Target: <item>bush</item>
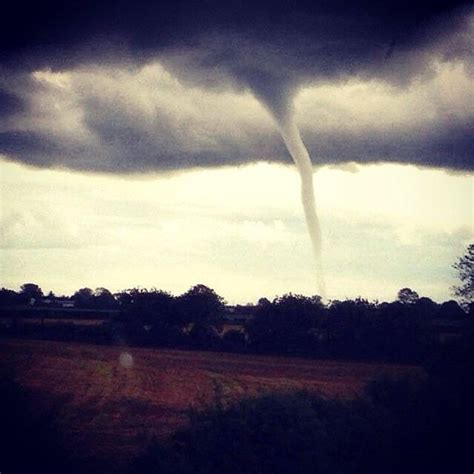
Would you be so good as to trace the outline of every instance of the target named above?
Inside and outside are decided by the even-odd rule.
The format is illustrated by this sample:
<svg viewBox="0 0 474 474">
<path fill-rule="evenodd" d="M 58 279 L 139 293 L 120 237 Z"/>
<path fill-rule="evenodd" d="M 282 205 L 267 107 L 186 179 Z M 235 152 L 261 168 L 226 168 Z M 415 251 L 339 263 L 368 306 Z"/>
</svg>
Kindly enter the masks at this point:
<svg viewBox="0 0 474 474">
<path fill-rule="evenodd" d="M 31 396 L 23 387 L 19 385 L 11 374 L 2 373 L 0 380 L 0 439 L 2 439 L 1 454 L 1 472 L 16 474 L 30 474 L 34 472 L 45 472 L 49 474 L 60 473 L 80 473 L 80 466 L 69 457 L 62 447 L 60 435 L 56 428 L 54 416 L 50 413 L 41 415 L 37 414 L 31 403 Z"/>
<path fill-rule="evenodd" d="M 426 472 L 438 474 L 472 472 L 474 465 L 474 458 L 470 444 L 474 422 L 472 373 L 466 359 L 459 358 L 457 368 L 451 377 L 444 372 L 442 377 L 430 375 L 425 378 L 379 379 L 370 384 L 364 394 L 357 400 L 329 400 L 309 393 L 272 394 L 227 405 L 220 398 L 208 409 L 191 413 L 189 425 L 166 443 L 153 443 L 135 465 L 135 473 L 214 474 L 222 473 L 271 474 L 342 474 L 417 473 Z"/>
<path fill-rule="evenodd" d="M 193 347 L 201 349 L 215 349 L 220 347 L 221 340 L 217 331 L 214 327 L 208 324 L 200 323 L 195 323 L 192 328 L 189 334 L 189 337 L 192 348 Z"/>
<path fill-rule="evenodd" d="M 246 336 L 243 331 L 235 330 L 228 330 L 222 337 L 222 345 L 223 349 L 235 352 L 245 351 L 246 347 Z"/>
</svg>

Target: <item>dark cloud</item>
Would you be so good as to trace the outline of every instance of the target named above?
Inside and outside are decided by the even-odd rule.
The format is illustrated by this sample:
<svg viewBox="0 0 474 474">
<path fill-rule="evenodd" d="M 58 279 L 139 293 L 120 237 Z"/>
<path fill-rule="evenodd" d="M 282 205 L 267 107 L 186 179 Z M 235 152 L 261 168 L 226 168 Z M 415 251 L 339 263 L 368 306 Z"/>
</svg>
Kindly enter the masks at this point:
<svg viewBox="0 0 474 474">
<path fill-rule="evenodd" d="M 320 133 L 316 130 L 305 136 L 306 143 L 313 156 L 318 157 L 318 161 L 327 164 L 340 164 L 355 161 L 361 163 L 370 163 L 385 162 L 414 164 L 421 166 L 452 169 L 470 171 L 474 170 L 472 158 L 473 146 L 472 139 L 474 128 L 471 121 L 448 125 L 439 124 L 427 130 L 395 130 L 391 132 L 381 133 L 377 131 L 369 131 L 363 134 L 348 133 L 343 130 L 338 134 Z"/>
<path fill-rule="evenodd" d="M 52 92 L 45 86 L 32 88 L 46 94 L 45 98 L 37 101 L 41 109 L 25 111 L 24 117 L 39 117 L 31 123 L 41 122 L 42 127 L 0 133 L 0 153 L 33 166 L 62 167 L 86 171 L 124 173 L 141 173 L 191 168 L 242 164 L 258 160 L 290 163 L 288 153 L 275 128 L 262 108 L 250 97 L 240 102 L 235 94 L 225 101 L 220 94 L 213 95 L 201 90 L 188 91 L 185 87 L 159 76 L 160 67 L 153 74 L 144 72 L 111 80 L 118 70 L 96 72 L 71 79 L 71 89 L 64 93 L 60 87 L 51 86 Z M 328 101 L 322 106 L 337 124 L 333 125 L 321 114 L 318 124 L 311 118 L 300 117 L 303 137 L 316 164 L 394 162 L 472 171 L 472 115 L 450 117 L 444 112 L 428 120 L 407 117 L 405 125 L 391 126 L 390 120 L 379 124 L 383 118 L 372 117 L 366 125 L 354 126 L 350 110 L 340 110 L 338 104 Z M 426 100 L 426 109 L 436 98 L 437 90 L 435 86 Z M 402 110 L 411 96 L 395 105 Z M 137 97 L 145 97 L 142 102 L 129 94 L 129 90 L 137 92 Z M 81 117 L 78 122 L 70 123 L 71 117 Z M 73 108 L 68 108 L 70 97 L 74 98 Z M 319 95 L 305 100 L 321 101 Z M 190 102 L 196 110 L 188 111 Z M 156 87 L 160 94 L 152 96 Z M 193 105 L 196 95 L 200 101 Z M 248 108 L 254 108 L 248 116 Z M 390 95 L 388 103 L 394 100 Z"/>
<path fill-rule="evenodd" d="M 61 150 L 59 144 L 54 143 L 48 135 L 39 133 L 34 131 L 9 131 L 5 132 L 0 132 L 0 153 L 11 154 L 14 156 L 28 157 L 32 164 L 42 165 L 47 157 L 57 155 Z"/>
<path fill-rule="evenodd" d="M 15 95 L 4 90 L 0 89 L 0 118 L 8 118 L 26 109 L 26 105 L 23 100 L 19 97 Z"/>
<path fill-rule="evenodd" d="M 215 81 L 223 76 L 239 85 L 249 86 L 264 94 L 273 95 L 271 89 L 298 82 L 308 77 L 330 77 L 341 74 L 373 73 L 397 72 L 382 64 L 388 62 L 400 66 L 394 58 L 414 48 L 428 47 L 460 28 L 466 17 L 464 1 L 450 1 L 388 0 L 383 2 L 363 0 L 351 2 L 332 0 L 281 2 L 266 1 L 174 0 L 100 1 L 91 0 L 68 2 L 45 0 L 27 6 L 21 2 L 10 2 L 8 14 L 4 14 L 0 34 L 2 62 L 12 67 L 35 68 L 48 66 L 59 69 L 68 68 L 80 63 L 124 61 L 138 63 L 166 55 L 176 70 L 202 70 L 201 80 Z M 459 45 L 449 47 L 445 54 L 466 55 L 466 47 Z"/>
<path fill-rule="evenodd" d="M 352 77 L 381 80 L 402 87 L 412 80 L 432 74 L 433 56 L 440 61 L 470 61 L 468 23 L 472 17 L 467 1 L 448 1 L 388 0 L 384 2 L 328 0 L 286 2 L 222 0 L 178 1 L 80 1 L 63 2 L 47 0 L 30 5 L 11 1 L 0 25 L 0 62 L 4 71 L 10 71 L 9 90 L 14 90 L 12 77 L 43 68 L 66 70 L 93 64 L 135 67 L 157 60 L 184 84 L 209 90 L 249 90 L 277 116 L 287 110 L 293 95 L 301 85 L 317 82 L 342 81 Z M 145 125 L 145 118 L 130 115 L 125 109 L 112 107 L 97 97 L 79 97 L 84 113 L 83 124 L 94 140 L 37 129 L 30 124 L 18 130 L 13 126 L 1 125 L 0 150 L 11 158 L 39 165 L 62 165 L 77 169 L 133 172 L 246 162 L 250 157 L 288 159 L 280 139 L 267 129 L 263 134 L 250 130 L 235 136 L 221 133 L 207 143 L 185 136 L 194 125 L 178 123 L 161 110 Z M 408 136 L 396 132 L 382 136 L 371 132 L 358 136 L 341 132 L 327 135 L 317 130 L 307 138 L 311 150 L 329 162 L 351 160 L 370 161 L 389 160 L 465 169 L 470 169 L 468 123 L 461 126 L 435 127 L 430 131 Z M 4 110 L 3 116 L 28 112 L 8 91 L 0 95 L 0 105 Z"/>
</svg>

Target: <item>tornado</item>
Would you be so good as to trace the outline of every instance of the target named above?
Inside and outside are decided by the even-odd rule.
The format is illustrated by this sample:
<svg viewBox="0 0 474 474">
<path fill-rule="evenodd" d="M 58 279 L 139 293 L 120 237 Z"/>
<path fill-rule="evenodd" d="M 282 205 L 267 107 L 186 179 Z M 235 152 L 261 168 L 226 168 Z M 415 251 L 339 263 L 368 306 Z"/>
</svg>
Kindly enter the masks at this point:
<svg viewBox="0 0 474 474">
<path fill-rule="evenodd" d="M 311 159 L 307 149 L 302 139 L 292 111 L 291 111 L 283 117 L 275 117 L 276 122 L 287 149 L 297 167 L 301 181 L 301 198 L 307 227 L 315 259 L 316 271 L 316 282 L 319 294 L 323 298 L 327 297 L 323 272 L 322 255 L 322 243 L 321 228 L 317 212 L 314 190 L 313 175 L 313 169 Z"/>
<path fill-rule="evenodd" d="M 323 272 L 321 228 L 317 212 L 314 189 L 312 161 L 298 129 L 295 119 L 294 107 L 292 94 L 282 87 L 267 88 L 254 88 L 254 93 L 271 114 L 287 148 L 299 172 L 301 183 L 301 198 L 307 227 L 315 260 L 315 280 L 318 293 L 322 298 L 326 298 L 326 290 Z"/>
</svg>

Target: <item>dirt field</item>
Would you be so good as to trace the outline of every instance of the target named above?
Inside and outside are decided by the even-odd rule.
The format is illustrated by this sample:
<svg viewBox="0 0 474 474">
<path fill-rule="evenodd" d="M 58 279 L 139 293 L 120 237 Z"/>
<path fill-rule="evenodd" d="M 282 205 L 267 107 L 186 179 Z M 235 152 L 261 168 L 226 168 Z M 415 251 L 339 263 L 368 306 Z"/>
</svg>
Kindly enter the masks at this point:
<svg viewBox="0 0 474 474">
<path fill-rule="evenodd" d="M 115 460 L 118 469 L 143 448 L 150 436 L 166 437 L 186 421 L 186 409 L 211 401 L 218 385 L 228 398 L 249 396 L 270 391 L 283 391 L 293 389 L 304 389 L 321 392 L 326 395 L 348 397 L 356 395 L 368 380 L 382 374 L 396 375 L 420 371 L 414 367 L 369 363 L 310 360 L 290 358 L 172 350 L 101 346 L 44 341 L 4 340 L 0 341 L 0 357 L 2 365 L 15 368 L 21 383 L 32 390 L 39 403 L 56 407 L 66 443 L 78 457 L 98 461 Z"/>
</svg>

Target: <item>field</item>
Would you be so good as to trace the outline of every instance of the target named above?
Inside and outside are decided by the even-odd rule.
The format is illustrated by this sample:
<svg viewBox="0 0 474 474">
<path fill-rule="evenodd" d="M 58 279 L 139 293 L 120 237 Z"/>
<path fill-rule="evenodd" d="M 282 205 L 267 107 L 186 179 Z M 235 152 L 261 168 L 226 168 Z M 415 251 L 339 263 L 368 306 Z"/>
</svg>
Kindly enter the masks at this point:
<svg viewBox="0 0 474 474">
<path fill-rule="evenodd" d="M 186 422 L 186 412 L 192 406 L 201 406 L 212 401 L 218 390 L 228 399 L 250 396 L 271 391 L 285 391 L 293 389 L 303 389 L 319 392 L 328 396 L 353 397 L 361 390 L 367 381 L 382 374 L 397 375 L 420 372 L 417 367 L 340 361 L 333 361 L 176 350 L 102 346 L 43 341 L 4 339 L 0 341 L 0 357 L 2 364 L 15 369 L 21 383 L 32 391 L 40 409 L 54 407 L 59 416 L 60 427 L 67 446 L 77 456 L 98 465 L 113 460 L 118 471 L 143 448 L 150 436 L 166 437 Z"/>
</svg>

